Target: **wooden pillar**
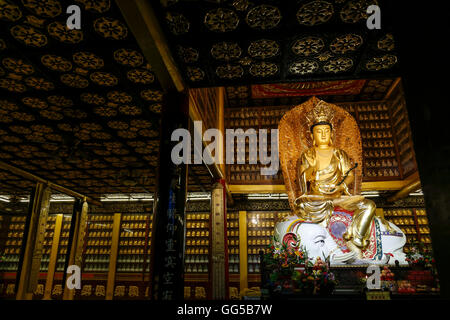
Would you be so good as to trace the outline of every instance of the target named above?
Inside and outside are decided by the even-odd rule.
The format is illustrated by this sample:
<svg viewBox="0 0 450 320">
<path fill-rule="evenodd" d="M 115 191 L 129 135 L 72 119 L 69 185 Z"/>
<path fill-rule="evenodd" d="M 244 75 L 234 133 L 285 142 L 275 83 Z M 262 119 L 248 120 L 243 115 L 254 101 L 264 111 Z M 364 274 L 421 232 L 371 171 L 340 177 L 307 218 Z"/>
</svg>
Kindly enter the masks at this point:
<svg viewBox="0 0 450 320">
<path fill-rule="evenodd" d="M 108 271 L 107 285 L 106 290 L 106 295 L 105 300 L 112 300 L 114 291 L 115 281 L 116 268 L 118 252 L 119 240 L 120 236 L 120 232 L 121 214 L 119 213 L 115 213 L 113 219 L 113 225 L 112 236 L 111 247 Z"/>
<path fill-rule="evenodd" d="M 49 264 L 44 293 L 43 300 L 51 300 L 51 296 L 54 277 L 57 261 L 58 251 L 63 219 L 63 214 L 57 214 L 55 224 L 54 234 L 53 236 L 52 245 Z"/>
<path fill-rule="evenodd" d="M 31 213 L 28 218 L 26 225 L 26 230 L 24 236 L 26 240 L 25 244 L 22 248 L 23 256 L 21 253 L 20 263 L 22 266 L 18 274 L 19 282 L 17 288 L 16 300 L 31 300 L 34 292 L 37 286 L 42 256 L 43 244 L 47 219 L 48 215 L 51 192 L 50 188 L 41 183 L 37 183 L 32 202 Z"/>
<path fill-rule="evenodd" d="M 81 206 L 81 201 L 77 200 L 74 205 L 74 209 L 71 222 L 71 226 L 69 234 L 68 251 L 66 256 L 65 267 L 63 271 L 63 280 L 62 284 L 64 288 L 63 300 L 74 300 L 75 290 L 77 289 L 69 289 L 66 284 L 66 273 L 68 266 L 72 265 L 76 265 L 82 268 L 82 256 L 83 248 L 87 225 L 88 204 L 85 200 Z"/>
<path fill-rule="evenodd" d="M 248 287 L 248 256 L 247 247 L 248 249 L 247 240 L 247 211 L 239 211 L 239 250 L 240 272 L 240 291 L 241 291 Z"/>
<path fill-rule="evenodd" d="M 188 111 L 189 113 L 188 95 L 184 92 L 169 92 L 164 96 L 162 113 L 159 158 L 159 165 L 157 173 L 157 192 L 155 196 L 155 209 L 153 219 L 151 249 L 151 264 L 150 262 L 152 298 L 156 300 L 182 300 L 184 296 L 184 253 L 185 231 L 185 206 L 187 195 L 187 175 L 188 171 L 187 164 L 176 165 L 171 159 L 172 148 L 180 142 L 171 140 L 172 132 L 177 129 L 188 129 L 189 124 Z"/>
<path fill-rule="evenodd" d="M 218 142 L 218 146 L 216 152 L 220 153 L 219 154 L 220 164 L 218 165 L 224 179 L 226 179 L 225 154 L 225 116 L 224 112 L 225 94 L 225 89 L 226 88 L 222 87 L 217 88 L 218 92 L 218 112 L 216 121 L 217 123 L 217 129 L 222 133 L 222 139 Z"/>
<path fill-rule="evenodd" d="M 212 299 L 217 300 L 222 300 L 227 298 L 227 280 L 228 262 L 226 258 L 227 256 L 226 230 L 225 201 L 225 190 L 223 185 L 219 182 L 213 188 L 211 200 L 212 202 L 211 207 L 212 223 L 211 221 L 212 231 L 211 256 L 212 270 L 211 276 L 212 288 Z"/>
</svg>

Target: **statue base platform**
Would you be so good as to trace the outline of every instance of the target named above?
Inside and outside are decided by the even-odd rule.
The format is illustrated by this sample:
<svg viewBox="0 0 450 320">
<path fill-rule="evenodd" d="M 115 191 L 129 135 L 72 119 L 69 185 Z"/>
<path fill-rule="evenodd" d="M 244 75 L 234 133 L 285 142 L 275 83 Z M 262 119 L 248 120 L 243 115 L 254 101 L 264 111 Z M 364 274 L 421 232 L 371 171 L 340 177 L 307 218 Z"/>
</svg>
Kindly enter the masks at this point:
<svg viewBox="0 0 450 320">
<path fill-rule="evenodd" d="M 265 288 L 262 299 L 286 300 L 333 299 L 345 299 L 366 300 L 366 292 L 368 291 L 365 280 L 367 275 L 367 267 L 370 265 L 340 265 L 338 266 L 331 266 L 330 270 L 334 275 L 338 283 L 332 291 L 315 294 L 312 292 L 301 292 L 299 293 L 289 289 L 276 292 L 272 290 L 268 289 L 267 283 L 262 283 L 260 288 Z M 439 298 L 439 289 L 436 288 L 436 278 L 431 270 L 415 270 L 409 266 L 390 266 L 389 269 L 394 276 L 388 280 L 381 278 L 381 284 L 382 288 L 377 291 L 385 291 L 390 292 L 390 299 L 406 299 L 410 298 L 419 299 L 431 299 Z M 383 270 L 383 265 L 379 267 Z"/>
</svg>

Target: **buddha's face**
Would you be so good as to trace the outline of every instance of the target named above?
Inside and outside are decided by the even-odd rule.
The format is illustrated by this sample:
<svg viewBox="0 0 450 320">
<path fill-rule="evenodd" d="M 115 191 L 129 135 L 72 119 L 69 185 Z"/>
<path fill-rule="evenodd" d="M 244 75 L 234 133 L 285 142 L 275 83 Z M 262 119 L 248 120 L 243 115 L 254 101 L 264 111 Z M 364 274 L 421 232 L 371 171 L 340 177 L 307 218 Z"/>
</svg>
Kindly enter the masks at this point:
<svg viewBox="0 0 450 320">
<path fill-rule="evenodd" d="M 331 137 L 331 128 L 329 125 L 325 124 L 323 125 L 317 125 L 313 127 L 313 137 L 316 146 L 326 146 L 330 145 Z"/>
</svg>

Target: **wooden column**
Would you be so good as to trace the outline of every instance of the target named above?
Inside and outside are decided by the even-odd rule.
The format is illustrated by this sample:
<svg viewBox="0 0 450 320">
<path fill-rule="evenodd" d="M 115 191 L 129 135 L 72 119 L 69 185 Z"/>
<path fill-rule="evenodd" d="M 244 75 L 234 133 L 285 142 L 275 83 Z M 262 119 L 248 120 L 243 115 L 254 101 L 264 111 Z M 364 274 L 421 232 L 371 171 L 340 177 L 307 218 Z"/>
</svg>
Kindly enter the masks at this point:
<svg viewBox="0 0 450 320">
<path fill-rule="evenodd" d="M 115 281 L 116 268 L 118 252 L 119 240 L 120 236 L 120 232 L 121 214 L 119 213 L 115 213 L 113 219 L 113 225 L 112 236 L 110 257 L 109 261 L 108 274 L 106 292 L 106 296 L 105 300 L 112 300 L 114 291 Z"/>
<path fill-rule="evenodd" d="M 50 188 L 41 183 L 37 183 L 32 202 L 31 213 L 28 217 L 26 224 L 26 228 L 24 238 L 26 237 L 26 241 L 22 249 L 23 254 L 21 254 L 20 262 L 21 268 L 18 273 L 19 282 L 17 288 L 16 300 L 31 300 L 34 292 L 37 286 L 42 256 L 43 244 L 49 207 L 51 192 Z"/>
<path fill-rule="evenodd" d="M 247 239 L 247 211 L 239 211 L 239 251 L 240 273 L 240 291 L 241 291 L 248 287 L 248 255 L 247 248 L 248 250 Z"/>
<path fill-rule="evenodd" d="M 62 284 L 64 288 L 63 300 L 74 300 L 75 291 L 76 289 L 69 289 L 66 284 L 66 273 L 68 266 L 72 265 L 76 265 L 82 268 L 82 258 L 83 248 L 87 225 L 88 204 L 85 200 L 81 206 L 81 201 L 77 200 L 74 205 L 74 209 L 72 217 L 71 226 L 69 235 L 68 252 L 66 258 L 65 267 L 63 271 L 63 280 Z"/>
<path fill-rule="evenodd" d="M 221 132 L 222 136 L 222 140 L 218 142 L 218 147 L 216 151 L 219 153 L 219 157 L 220 161 L 219 168 L 222 173 L 223 178 L 226 179 L 225 155 L 225 118 L 224 109 L 225 89 L 226 88 L 222 87 L 217 88 L 218 92 L 218 103 L 217 101 L 218 108 L 218 112 L 216 121 L 217 123 L 217 129 Z"/>
<path fill-rule="evenodd" d="M 175 165 L 171 158 L 172 148 L 180 142 L 172 142 L 171 137 L 174 130 L 179 129 L 188 129 L 189 123 L 188 112 L 188 97 L 187 93 L 169 92 L 164 96 L 162 113 L 159 158 L 159 165 L 157 173 L 157 192 L 155 196 L 155 209 L 153 217 L 151 249 L 151 264 L 150 262 L 152 298 L 156 300 L 182 300 L 184 296 L 184 254 L 185 232 L 185 206 L 187 195 L 187 175 L 188 171 L 187 164 Z"/>
<path fill-rule="evenodd" d="M 211 199 L 212 203 L 211 205 L 212 223 L 212 242 L 211 246 L 212 268 L 211 280 L 212 284 L 212 299 L 217 300 L 222 300 L 227 298 L 227 278 L 228 262 L 226 258 L 227 247 L 226 242 L 226 236 L 225 198 L 225 193 L 224 186 L 220 183 L 216 183 L 213 190 Z"/>
<path fill-rule="evenodd" d="M 57 214 L 56 218 L 55 225 L 54 233 L 52 241 L 52 245 L 49 264 L 43 300 L 51 300 L 51 296 L 54 277 L 55 270 L 56 268 L 58 251 L 63 219 L 63 214 Z"/>
</svg>

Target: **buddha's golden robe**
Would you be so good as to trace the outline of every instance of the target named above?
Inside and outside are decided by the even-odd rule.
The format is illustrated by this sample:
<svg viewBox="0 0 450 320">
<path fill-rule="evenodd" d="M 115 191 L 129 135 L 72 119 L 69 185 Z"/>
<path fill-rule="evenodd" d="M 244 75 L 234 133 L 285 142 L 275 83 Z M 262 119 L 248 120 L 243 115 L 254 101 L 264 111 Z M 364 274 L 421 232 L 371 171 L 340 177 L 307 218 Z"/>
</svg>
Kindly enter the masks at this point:
<svg viewBox="0 0 450 320">
<path fill-rule="evenodd" d="M 329 165 L 319 171 L 318 166 L 318 159 L 315 148 L 310 148 L 303 153 L 299 159 L 297 165 L 301 196 L 313 195 L 328 197 L 324 200 L 310 200 L 314 197 L 301 198 L 297 198 L 296 205 L 297 211 L 297 215 L 304 219 L 327 227 L 329 219 L 333 213 L 335 205 L 347 210 L 353 212 L 353 219 L 352 224 L 344 235 L 345 240 L 353 239 L 353 243 L 359 247 L 367 247 L 368 241 L 369 229 L 375 214 L 376 207 L 374 202 L 361 196 L 352 196 L 344 182 L 342 183 L 344 196 L 342 194 L 342 190 L 337 190 L 337 184 L 341 182 L 347 172 L 349 177 L 354 177 L 353 171 L 348 172 L 352 166 L 351 161 L 345 151 L 334 148 Z"/>
</svg>

